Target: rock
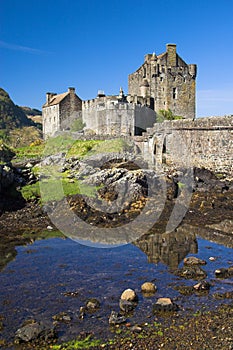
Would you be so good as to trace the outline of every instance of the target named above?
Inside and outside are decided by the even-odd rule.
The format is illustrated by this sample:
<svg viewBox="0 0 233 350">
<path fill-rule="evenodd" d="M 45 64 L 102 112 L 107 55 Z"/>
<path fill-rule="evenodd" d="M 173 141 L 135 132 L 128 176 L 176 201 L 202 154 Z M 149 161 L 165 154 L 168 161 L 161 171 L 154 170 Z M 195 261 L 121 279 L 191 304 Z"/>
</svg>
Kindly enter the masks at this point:
<svg viewBox="0 0 233 350">
<path fill-rule="evenodd" d="M 210 262 L 211 261 L 214 261 L 218 258 L 214 257 L 209 257 Z"/>
<path fill-rule="evenodd" d="M 215 272 L 215 276 L 219 278 L 228 278 L 233 276 L 233 266 L 228 267 L 230 268 L 224 268 L 216 269 Z"/>
<path fill-rule="evenodd" d="M 193 288 L 197 291 L 206 291 L 210 289 L 210 283 L 209 283 L 206 281 L 202 281 L 198 283 L 193 286 Z"/>
<path fill-rule="evenodd" d="M 182 267 L 184 268 L 178 269 L 175 273 L 179 276 L 188 279 L 197 279 L 197 280 L 206 278 L 207 277 L 207 273 L 197 265 L 189 265 L 187 266 Z"/>
<path fill-rule="evenodd" d="M 89 299 L 86 303 L 86 309 L 89 311 L 93 311 L 99 308 L 100 307 L 100 303 L 97 299 L 93 298 Z"/>
<path fill-rule="evenodd" d="M 136 292 L 134 290 L 130 289 L 126 289 L 122 294 L 120 299 L 122 300 L 131 301 L 136 301 L 138 299 L 137 296 Z"/>
<path fill-rule="evenodd" d="M 120 299 L 119 304 L 121 310 L 126 313 L 133 311 L 137 305 L 137 302 L 129 301 L 122 299 Z"/>
<path fill-rule="evenodd" d="M 146 294 L 154 294 L 156 292 L 157 288 L 154 283 L 150 282 L 147 282 L 143 283 L 141 287 L 141 291 Z"/>
<path fill-rule="evenodd" d="M 53 318 L 53 320 L 62 322 L 62 321 L 66 322 L 70 322 L 72 319 L 70 315 L 68 313 L 64 312 L 60 312 L 59 314 L 55 315 L 51 318 Z"/>
<path fill-rule="evenodd" d="M 48 327 L 49 326 L 42 322 L 37 322 L 33 320 L 32 322 L 23 326 L 16 331 L 15 336 L 15 341 L 16 343 L 25 342 L 30 342 L 37 339 L 38 338 L 40 338 L 46 341 L 49 339 L 52 339 L 56 337 L 55 333 L 54 328 Z"/>
<path fill-rule="evenodd" d="M 184 265 L 205 265 L 206 263 L 206 261 L 193 256 L 185 258 L 184 257 L 183 263 L 184 261 Z"/>
<path fill-rule="evenodd" d="M 131 330 L 133 332 L 140 333 L 142 331 L 142 327 L 136 326 L 137 325 L 133 326 L 132 325 Z"/>
<path fill-rule="evenodd" d="M 159 298 L 156 303 L 155 305 L 154 303 L 153 310 L 154 312 L 159 311 L 159 312 L 164 311 L 176 311 L 178 310 L 178 306 L 169 298 Z"/>
<path fill-rule="evenodd" d="M 81 306 L 79 312 L 79 318 L 82 319 L 84 318 L 86 309 L 85 307 Z"/>
<path fill-rule="evenodd" d="M 114 325 L 121 324 L 126 322 L 126 317 L 125 317 L 114 311 L 112 311 L 110 316 L 109 319 L 109 323 L 110 325 Z"/>
</svg>

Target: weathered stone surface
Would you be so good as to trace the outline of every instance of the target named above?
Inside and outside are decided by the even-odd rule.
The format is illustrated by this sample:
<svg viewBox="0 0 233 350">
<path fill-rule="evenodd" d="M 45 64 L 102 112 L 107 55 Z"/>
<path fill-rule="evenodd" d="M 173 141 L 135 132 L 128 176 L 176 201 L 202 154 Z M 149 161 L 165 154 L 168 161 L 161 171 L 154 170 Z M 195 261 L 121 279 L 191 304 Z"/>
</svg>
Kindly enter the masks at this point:
<svg viewBox="0 0 233 350">
<path fill-rule="evenodd" d="M 146 294 L 152 294 L 156 292 L 157 288 L 155 284 L 151 282 L 147 282 L 143 283 L 141 287 L 141 291 Z"/>
<path fill-rule="evenodd" d="M 123 300 L 125 299 L 120 299 L 119 304 L 121 310 L 126 313 L 133 311 L 137 305 L 137 302 L 133 301 Z"/>
<path fill-rule="evenodd" d="M 208 186 L 213 186 L 214 181 L 218 191 L 227 190 L 226 184 L 216 178 L 209 178 L 203 175 L 203 168 L 219 174 L 228 174 L 232 177 L 232 165 L 233 161 L 232 142 L 233 116 L 226 116 L 224 117 L 219 117 L 199 118 L 195 120 L 186 120 L 166 121 L 162 123 L 157 123 L 145 133 L 135 141 L 137 146 L 141 151 L 144 159 L 148 161 L 150 165 L 159 165 L 163 163 L 177 167 L 195 169 L 195 167 L 202 170 L 198 172 L 194 171 L 194 175 L 198 183 L 198 187 L 204 183 L 208 182 Z"/>
<path fill-rule="evenodd" d="M 159 298 L 155 304 L 154 303 L 153 310 L 154 312 L 159 311 L 159 312 L 164 311 L 174 311 L 178 310 L 178 306 L 169 298 Z"/>
<path fill-rule="evenodd" d="M 193 256 L 185 258 L 184 257 L 183 263 L 184 261 L 184 265 L 205 265 L 206 263 L 206 261 Z"/>
<path fill-rule="evenodd" d="M 40 338 L 44 340 L 47 340 L 55 337 L 55 332 L 53 328 L 41 322 L 37 322 L 35 321 L 33 322 L 28 324 L 18 329 L 15 334 L 15 341 L 18 342 L 29 342 L 34 340 L 38 338 Z"/>
<path fill-rule="evenodd" d="M 187 265 L 189 266 L 185 266 L 182 268 L 177 270 L 176 273 L 179 276 L 189 279 L 197 279 L 197 280 L 206 278 L 207 275 L 206 272 L 197 265 Z"/>
<path fill-rule="evenodd" d="M 206 281 L 202 281 L 198 283 L 193 286 L 193 288 L 197 291 L 205 291 L 210 289 L 210 283 Z"/>
<path fill-rule="evenodd" d="M 100 303 L 99 300 L 96 299 L 96 298 L 92 298 L 88 300 L 87 299 L 86 305 L 86 309 L 89 311 L 93 311 L 99 308 L 100 307 Z"/>
<path fill-rule="evenodd" d="M 126 289 L 122 294 L 120 299 L 128 301 L 136 301 L 138 297 L 137 296 L 136 292 L 134 290 L 130 289 Z"/>
<path fill-rule="evenodd" d="M 112 311 L 110 316 L 109 319 L 109 324 L 111 325 L 115 325 L 125 323 L 127 319 L 126 318 L 126 317 L 121 315 L 118 313 L 114 311 Z"/>
<path fill-rule="evenodd" d="M 215 276 L 221 278 L 228 278 L 233 276 L 233 266 L 228 267 L 230 268 L 220 268 L 215 270 Z"/>
</svg>

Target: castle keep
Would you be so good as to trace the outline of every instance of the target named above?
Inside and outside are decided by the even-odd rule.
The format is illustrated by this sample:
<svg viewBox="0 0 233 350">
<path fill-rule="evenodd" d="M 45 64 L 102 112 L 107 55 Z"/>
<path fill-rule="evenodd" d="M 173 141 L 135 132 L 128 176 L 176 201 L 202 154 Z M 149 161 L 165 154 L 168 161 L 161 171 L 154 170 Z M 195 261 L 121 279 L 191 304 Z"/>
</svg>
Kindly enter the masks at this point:
<svg viewBox="0 0 233 350">
<path fill-rule="evenodd" d="M 195 99 L 196 83 L 195 83 L 197 68 L 195 64 L 186 64 L 177 53 L 175 44 L 167 44 L 166 48 L 167 48 L 166 52 L 157 56 L 155 53 L 146 55 L 143 65 L 134 73 L 129 75 L 128 80 L 128 91 L 130 96 L 141 96 L 146 99 L 148 105 L 158 113 L 160 109 L 166 110 L 170 109 L 174 115 L 183 116 L 181 117 L 195 119 Z"/>
<path fill-rule="evenodd" d="M 42 109 L 43 121 L 43 131 L 44 137 L 53 136 L 56 132 L 70 130 L 75 130 L 75 126 L 83 124 L 85 132 L 98 135 L 129 136 L 141 135 L 148 127 L 152 127 L 156 120 L 156 115 L 161 109 L 166 110 L 170 109 L 174 115 L 178 115 L 184 118 L 195 119 L 195 93 L 196 65 L 193 64 L 189 65 L 184 62 L 177 53 L 175 44 L 167 44 L 165 52 L 157 56 L 155 53 L 146 55 L 145 60 L 141 67 L 134 73 L 130 74 L 128 78 L 128 95 L 126 96 L 121 88 L 119 95 L 107 96 L 101 90 L 95 99 L 83 101 L 76 95 L 74 88 L 69 88 L 68 92 L 61 94 L 47 93 L 47 99 Z M 77 124 L 78 119 L 81 123 Z"/>
</svg>

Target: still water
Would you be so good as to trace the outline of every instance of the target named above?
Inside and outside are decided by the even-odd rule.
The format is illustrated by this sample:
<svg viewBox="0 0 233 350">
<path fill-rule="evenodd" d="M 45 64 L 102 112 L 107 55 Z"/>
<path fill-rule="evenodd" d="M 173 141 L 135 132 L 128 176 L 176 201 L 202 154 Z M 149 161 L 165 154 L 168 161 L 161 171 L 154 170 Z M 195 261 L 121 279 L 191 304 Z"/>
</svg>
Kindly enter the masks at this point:
<svg viewBox="0 0 233 350">
<path fill-rule="evenodd" d="M 112 310 L 119 311 L 119 298 L 124 289 L 131 288 L 136 290 L 139 298 L 139 303 L 135 310 L 129 317 L 131 324 L 143 323 L 154 318 L 152 311 L 153 305 L 159 297 L 170 297 L 178 304 L 182 313 L 204 309 L 212 309 L 222 302 L 214 298 L 214 294 L 233 290 L 233 278 L 223 279 L 216 278 L 214 272 L 216 268 L 233 266 L 233 246 L 231 237 L 223 232 L 208 229 L 208 240 L 201 238 L 196 229 L 190 225 L 175 233 L 165 234 L 153 234 L 148 237 L 144 237 L 137 242 L 113 248 L 95 248 L 80 244 L 69 239 L 55 238 L 43 240 L 38 240 L 29 245 L 16 247 L 17 255 L 13 260 L 7 263 L 0 273 L 0 316 L 3 320 L 3 327 L 0 338 L 12 342 L 16 330 L 26 319 L 46 320 L 53 321 L 52 316 L 64 312 L 71 316 L 71 322 L 59 324 L 59 332 L 60 340 L 67 340 L 78 335 L 82 331 L 92 331 L 100 337 L 108 336 L 111 332 L 108 323 L 108 319 Z M 197 282 L 193 280 L 186 280 L 175 275 L 175 269 L 182 266 L 184 257 L 192 255 L 206 260 L 207 264 L 203 268 L 207 273 L 207 279 L 211 284 L 210 292 L 205 295 L 184 296 L 174 288 L 181 285 L 193 285 Z M 89 298 L 97 298 L 100 302 L 100 308 L 94 313 L 86 315 L 82 321 L 79 317 L 79 310 Z M 158 289 L 154 296 L 148 297 L 143 296 L 140 290 L 141 284 L 147 281 L 153 281 Z"/>
</svg>

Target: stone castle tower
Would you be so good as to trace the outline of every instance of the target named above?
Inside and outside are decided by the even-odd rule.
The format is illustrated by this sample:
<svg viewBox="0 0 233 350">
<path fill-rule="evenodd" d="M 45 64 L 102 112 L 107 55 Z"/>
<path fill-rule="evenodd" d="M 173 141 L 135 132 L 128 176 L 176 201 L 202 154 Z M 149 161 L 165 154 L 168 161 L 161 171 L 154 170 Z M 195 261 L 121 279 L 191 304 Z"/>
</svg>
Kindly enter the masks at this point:
<svg viewBox="0 0 233 350">
<path fill-rule="evenodd" d="M 186 64 L 182 58 L 176 53 L 176 44 L 167 44 L 167 51 L 157 56 L 155 53 L 146 55 L 144 63 L 138 68 L 136 72 L 129 75 L 128 80 L 128 94 L 125 96 L 121 88 L 119 95 L 107 96 L 102 92 L 96 98 L 84 101 L 80 97 L 76 95 L 74 88 L 69 88 L 67 92 L 58 95 L 53 93 L 47 93 L 47 99 L 42 109 L 43 129 L 44 137 L 55 135 L 57 132 L 73 130 L 75 122 L 80 119 L 85 127 L 83 132 L 90 132 L 97 135 L 131 136 L 140 135 L 148 128 L 153 126 L 160 110 L 166 110 L 170 109 L 174 114 L 186 119 L 188 118 L 195 119 L 195 113 L 196 73 L 197 69 L 195 64 Z"/>
<path fill-rule="evenodd" d="M 128 94 L 132 96 L 141 96 L 147 100 L 147 105 L 149 106 L 157 112 L 161 109 L 166 110 L 170 109 L 174 115 L 178 115 L 184 118 L 195 118 L 195 104 L 196 80 L 197 66 L 194 64 L 186 64 L 182 58 L 176 53 L 176 44 L 166 44 L 166 52 L 157 56 L 155 53 L 145 55 L 145 60 L 141 67 L 138 68 L 137 71 L 129 75 L 128 80 Z"/>
</svg>

